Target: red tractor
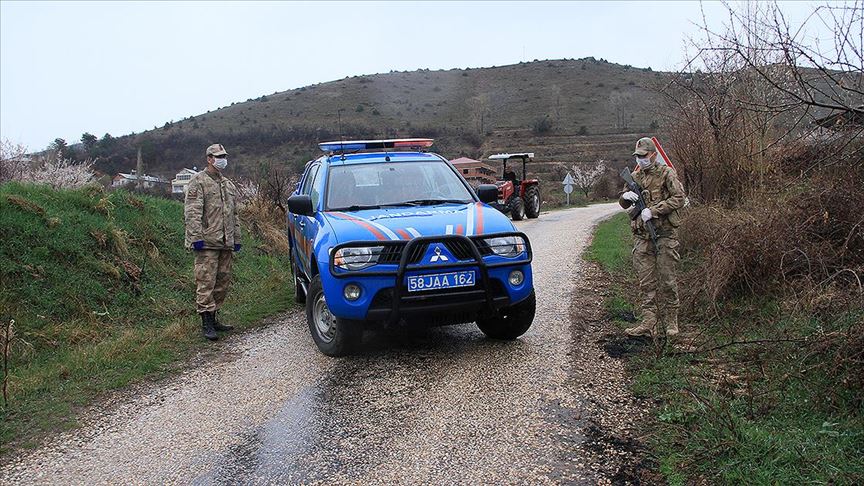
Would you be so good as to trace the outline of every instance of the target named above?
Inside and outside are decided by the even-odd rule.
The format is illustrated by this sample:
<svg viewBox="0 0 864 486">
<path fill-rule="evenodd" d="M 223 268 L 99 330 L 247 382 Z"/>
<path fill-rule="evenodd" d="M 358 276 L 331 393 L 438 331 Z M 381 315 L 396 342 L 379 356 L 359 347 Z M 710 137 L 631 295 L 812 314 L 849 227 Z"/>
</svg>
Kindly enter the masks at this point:
<svg viewBox="0 0 864 486">
<path fill-rule="evenodd" d="M 498 154 L 490 156 L 489 160 L 503 160 L 503 180 L 495 182 L 498 189 L 498 203 L 492 205 L 505 214 L 509 212 L 513 220 L 521 220 L 525 218 L 537 218 L 540 212 L 541 200 L 538 179 L 526 179 L 526 163 L 534 159 L 534 153 L 516 153 L 514 154 Z M 522 179 L 518 179 L 516 173 L 512 169 L 508 170 L 507 163 L 512 160 L 515 164 L 519 159 L 522 163 Z"/>
</svg>

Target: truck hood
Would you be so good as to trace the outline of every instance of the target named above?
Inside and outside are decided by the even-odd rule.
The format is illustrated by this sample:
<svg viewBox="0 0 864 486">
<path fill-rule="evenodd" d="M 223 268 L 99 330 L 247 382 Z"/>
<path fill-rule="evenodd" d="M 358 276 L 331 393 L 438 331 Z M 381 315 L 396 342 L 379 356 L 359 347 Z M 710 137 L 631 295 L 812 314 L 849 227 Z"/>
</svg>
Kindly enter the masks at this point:
<svg viewBox="0 0 864 486">
<path fill-rule="evenodd" d="M 453 234 L 459 234 L 467 236 L 515 231 L 513 224 L 506 216 L 488 205 L 478 202 L 466 204 L 445 204 L 430 206 L 412 206 L 352 211 L 328 211 L 324 213 L 336 236 L 338 242 L 370 240 L 408 240 L 414 237 Z"/>
</svg>

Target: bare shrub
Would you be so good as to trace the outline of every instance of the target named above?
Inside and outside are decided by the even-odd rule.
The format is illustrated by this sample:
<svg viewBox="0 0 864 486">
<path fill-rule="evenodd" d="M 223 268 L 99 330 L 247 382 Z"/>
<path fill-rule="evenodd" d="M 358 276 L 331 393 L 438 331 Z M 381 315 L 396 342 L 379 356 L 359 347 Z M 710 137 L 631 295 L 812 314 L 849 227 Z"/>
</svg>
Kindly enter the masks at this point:
<svg viewBox="0 0 864 486">
<path fill-rule="evenodd" d="M 241 219 L 249 231 L 263 242 L 261 250 L 266 252 L 286 255 L 290 252 L 289 242 L 286 231 L 287 199 L 294 190 L 298 181 L 297 176 L 291 173 L 286 167 L 271 163 L 267 163 L 261 166 L 258 176 L 254 179 L 241 180 L 237 186 L 239 192 L 241 207 Z"/>
<path fill-rule="evenodd" d="M 733 207 L 716 206 L 699 206 L 689 209 L 685 218 L 682 234 L 685 246 L 697 251 L 707 260 L 705 265 L 691 270 L 693 285 L 684 286 L 688 291 L 713 302 L 745 294 L 764 294 L 782 290 L 794 292 L 803 280 L 809 286 L 838 281 L 859 292 L 864 272 L 864 220 L 860 208 L 864 207 L 864 190 L 859 186 L 864 177 L 864 165 L 850 161 L 838 167 L 832 166 L 812 173 L 807 180 L 793 179 L 799 165 L 809 166 L 815 154 L 812 146 L 810 150 L 793 151 L 789 157 L 778 159 L 778 165 L 785 169 L 777 175 L 775 186 L 784 186 L 785 192 L 768 189 Z M 845 151 L 853 153 L 860 148 L 850 144 Z M 791 187 L 785 180 L 795 180 Z"/>
<path fill-rule="evenodd" d="M 286 216 L 280 209 L 269 201 L 260 197 L 255 197 L 245 202 L 241 209 L 241 220 L 246 228 L 257 238 L 264 242 L 260 249 L 266 253 L 274 253 L 288 256 L 290 249 L 286 229 Z"/>
</svg>

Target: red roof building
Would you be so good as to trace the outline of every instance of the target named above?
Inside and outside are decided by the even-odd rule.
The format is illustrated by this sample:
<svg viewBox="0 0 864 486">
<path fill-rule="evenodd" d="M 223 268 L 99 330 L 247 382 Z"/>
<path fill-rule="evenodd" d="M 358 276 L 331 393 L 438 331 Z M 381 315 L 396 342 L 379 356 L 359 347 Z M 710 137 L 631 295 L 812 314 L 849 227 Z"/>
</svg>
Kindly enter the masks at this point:
<svg viewBox="0 0 864 486">
<path fill-rule="evenodd" d="M 496 171 L 492 166 L 483 162 L 465 157 L 461 157 L 450 161 L 454 166 L 467 181 L 476 187 L 481 184 L 490 184 L 495 182 L 496 178 Z"/>
</svg>

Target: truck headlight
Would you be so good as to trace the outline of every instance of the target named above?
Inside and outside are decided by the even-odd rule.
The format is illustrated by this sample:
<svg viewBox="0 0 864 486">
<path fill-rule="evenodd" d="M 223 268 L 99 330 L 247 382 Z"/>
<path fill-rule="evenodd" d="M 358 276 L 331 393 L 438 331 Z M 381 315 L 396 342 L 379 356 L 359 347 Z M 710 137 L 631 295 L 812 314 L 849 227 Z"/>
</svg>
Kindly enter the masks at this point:
<svg viewBox="0 0 864 486">
<path fill-rule="evenodd" d="M 374 265 L 378 262 L 378 258 L 383 247 L 345 247 L 336 251 L 334 255 L 334 265 L 345 270 L 355 271 L 364 269 Z"/>
<path fill-rule="evenodd" d="M 525 243 L 521 237 L 513 236 L 508 236 L 504 237 L 488 238 L 483 240 L 489 247 L 494 254 L 505 257 L 511 258 L 517 256 L 525 251 Z"/>
</svg>

